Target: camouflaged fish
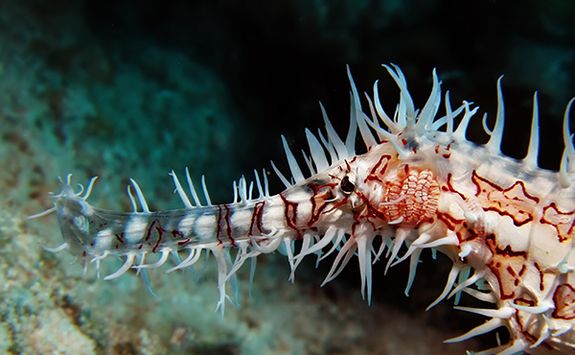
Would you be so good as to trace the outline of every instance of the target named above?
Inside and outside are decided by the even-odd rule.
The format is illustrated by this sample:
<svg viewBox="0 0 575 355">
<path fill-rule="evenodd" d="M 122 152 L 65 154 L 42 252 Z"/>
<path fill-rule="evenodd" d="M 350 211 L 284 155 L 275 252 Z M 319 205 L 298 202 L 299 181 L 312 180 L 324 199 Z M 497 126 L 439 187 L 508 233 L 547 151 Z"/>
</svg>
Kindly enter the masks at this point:
<svg viewBox="0 0 575 355">
<path fill-rule="evenodd" d="M 467 127 L 478 109 L 466 101 L 453 109 L 446 92 L 443 115 L 438 114 L 442 97 L 439 81 L 434 70 L 432 93 L 419 111 L 415 107 L 399 67 L 384 65 L 401 92 L 394 116 L 387 115 L 380 102 L 377 81 L 373 87 L 373 96 L 365 95 L 364 109 L 351 75 L 351 116 L 348 134 L 344 140 L 336 133 L 322 107 L 325 129 L 316 133 L 306 130 L 310 154 L 304 153 L 305 174 L 283 138 L 291 175 L 287 178 L 271 163 L 286 188 L 282 193 L 270 195 L 266 173 L 255 172 L 253 182 L 243 177 L 234 186 L 234 201 L 227 204 L 212 204 L 203 178 L 201 199 L 187 170 L 184 184 L 172 170 L 171 177 L 184 207 L 178 210 L 150 211 L 143 193 L 134 179 L 128 191 L 133 207 L 133 212 L 116 212 L 95 207 L 87 203 L 95 178 L 84 188 L 74 189 L 69 177 L 62 182 L 61 191 L 52 195 L 54 207 L 36 216 L 56 212 L 65 243 L 55 250 L 67 249 L 100 268 L 100 262 L 110 256 L 123 257 L 125 261 L 121 267 L 103 279 L 115 279 L 133 268 L 139 271 L 161 267 L 172 256 L 183 256 L 167 272 L 191 267 L 203 254 L 212 253 L 218 268 L 219 307 L 223 310 L 237 270 L 248 260 L 254 268 L 258 255 L 281 250 L 287 255 L 292 274 L 307 255 L 329 260 L 333 264 L 323 284 L 337 277 L 355 255 L 359 263 L 362 294 L 370 301 L 372 285 L 372 264 L 385 256 L 388 268 L 409 259 L 410 268 L 406 293 L 412 285 L 421 253 L 427 249 L 440 251 L 453 262 L 444 290 L 430 307 L 461 292 L 492 304 L 491 308 L 454 307 L 489 318 L 485 323 L 447 342 L 459 342 L 504 326 L 510 333 L 510 342 L 484 352 L 505 354 L 554 350 L 574 353 L 575 349 L 575 253 L 575 149 L 569 129 L 568 115 L 574 100 L 570 101 L 565 111 L 562 135 L 565 147 L 558 172 L 538 168 L 539 135 L 537 95 L 534 95 L 530 142 L 524 159 L 519 160 L 504 156 L 500 150 L 504 126 L 504 105 L 500 79 L 497 84 L 498 108 L 494 128 L 483 127 L 490 137 L 488 144 L 478 145 L 466 139 Z M 366 146 L 362 153 L 355 152 L 357 132 Z"/>
</svg>

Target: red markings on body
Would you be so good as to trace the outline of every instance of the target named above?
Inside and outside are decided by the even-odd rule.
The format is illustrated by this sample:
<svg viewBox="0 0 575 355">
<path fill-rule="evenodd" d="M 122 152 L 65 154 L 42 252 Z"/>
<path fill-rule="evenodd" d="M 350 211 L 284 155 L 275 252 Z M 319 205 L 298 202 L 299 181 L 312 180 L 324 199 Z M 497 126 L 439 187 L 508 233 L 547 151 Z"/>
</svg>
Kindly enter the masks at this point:
<svg viewBox="0 0 575 355">
<path fill-rule="evenodd" d="M 171 230 L 170 232 L 173 238 L 183 238 L 184 236 L 182 232 L 178 230 Z"/>
<path fill-rule="evenodd" d="M 124 232 L 120 232 L 122 233 L 116 233 L 115 236 L 118 242 L 115 245 L 115 249 L 120 249 L 120 247 L 123 243 L 124 245 Z"/>
<path fill-rule="evenodd" d="M 259 232 L 260 233 L 267 233 L 263 231 L 262 219 L 263 217 L 263 210 L 265 205 L 265 201 L 260 201 L 255 204 L 254 207 L 251 218 L 250 225 L 248 233 L 249 238 L 250 237 L 254 235 L 254 226 Z"/>
<path fill-rule="evenodd" d="M 447 181 L 446 185 L 442 186 L 442 190 L 455 193 L 460 196 L 463 200 L 467 200 L 466 196 L 461 193 L 454 188 L 452 180 L 453 180 L 453 177 L 451 173 L 448 173 L 447 177 Z"/>
<path fill-rule="evenodd" d="M 221 229 L 222 210 L 222 209 L 221 205 L 218 205 L 217 225 L 216 234 L 216 240 L 218 241 L 218 245 L 222 245 L 223 243 L 220 237 Z"/>
<path fill-rule="evenodd" d="M 569 283 L 564 283 L 557 287 L 553 296 L 553 300 L 555 305 L 555 309 L 553 313 L 553 317 L 568 320 L 575 319 L 575 290 Z"/>
<path fill-rule="evenodd" d="M 485 231 L 481 225 L 477 225 L 470 227 L 465 219 L 458 219 L 444 212 L 437 212 L 436 214 L 438 219 L 445 224 L 447 228 L 455 233 L 457 237 L 460 242 L 468 241 L 473 239 L 480 238 L 485 236 Z"/>
<path fill-rule="evenodd" d="M 123 238 L 124 234 L 123 232 L 121 233 L 116 233 L 115 235 L 116 239 L 121 243 L 119 244 L 123 244 L 124 243 L 124 239 Z"/>
<path fill-rule="evenodd" d="M 527 253 L 523 251 L 514 251 L 509 245 L 503 248 L 498 245 L 495 235 L 490 235 L 484 239 L 487 246 L 492 253 L 492 257 L 487 266 L 498 279 L 499 287 L 499 291 L 501 299 L 510 299 L 516 297 L 515 293 L 522 281 L 527 269 L 526 261 L 527 257 Z"/>
<path fill-rule="evenodd" d="M 348 196 L 331 205 L 333 206 L 331 206 L 329 209 L 323 211 L 323 213 L 329 213 L 337 209 L 338 208 L 347 204 L 349 199 L 348 200 Z M 369 204 L 369 202 L 367 198 L 359 191 L 354 192 L 367 204 Z"/>
<path fill-rule="evenodd" d="M 558 208 L 555 203 L 551 203 L 543 208 L 543 215 L 540 221 L 542 224 L 546 224 L 550 225 L 555 228 L 557 232 L 557 236 L 560 242 L 570 241 L 574 231 L 575 225 L 575 211 L 563 211 Z"/>
<path fill-rule="evenodd" d="M 364 202 L 366 208 L 359 211 L 355 210 L 353 211 L 354 215 L 354 220 L 358 221 L 360 217 L 361 218 L 377 218 L 386 221 L 387 217 L 383 212 L 375 207 L 369 200 L 367 196 L 360 191 L 356 191 L 356 195 Z M 347 202 L 347 198 L 345 198 L 343 201 Z M 342 204 L 341 203 L 335 204 L 337 205 Z"/>
<path fill-rule="evenodd" d="M 351 171 L 351 167 L 348 161 L 346 160 L 344 160 L 344 161 L 346 165 L 346 173 L 349 173 Z"/>
<path fill-rule="evenodd" d="M 177 242 L 177 243 L 179 247 L 183 247 L 189 244 L 190 242 L 191 244 L 191 239 L 189 238 L 184 239 L 186 240 L 181 240 Z"/>
<path fill-rule="evenodd" d="M 525 306 L 533 307 L 536 304 L 534 300 L 526 298 L 527 297 L 519 297 L 515 299 L 514 300 L 513 304 L 514 303 L 518 305 Z"/>
<path fill-rule="evenodd" d="M 152 252 L 156 252 L 157 249 L 161 241 L 163 234 L 165 231 L 160 224 L 160 222 L 156 219 L 155 219 L 147 226 L 144 239 L 144 242 L 147 242 L 148 245 L 152 246 Z M 150 239 L 152 239 L 152 233 L 155 229 L 158 235 L 157 239 L 153 242 L 150 242 Z"/>
<path fill-rule="evenodd" d="M 154 244 L 150 243 L 149 242 L 149 241 L 151 237 L 152 230 L 151 230 L 153 226 L 155 221 L 152 221 L 147 227 L 145 233 L 144 232 L 144 237 L 142 241 L 139 246 L 139 249 L 141 249 L 145 243 L 151 246 L 152 245 Z"/>
<path fill-rule="evenodd" d="M 451 150 L 450 152 L 451 144 L 451 143 L 446 147 L 442 145 L 436 145 L 434 148 L 436 154 L 441 156 L 446 159 L 449 159 L 451 155 Z"/>
<path fill-rule="evenodd" d="M 480 200 L 482 207 L 485 211 L 493 211 L 503 216 L 507 216 L 511 218 L 516 226 L 521 226 L 533 220 L 533 204 L 539 203 L 539 198 L 528 193 L 522 181 L 517 181 L 512 185 L 505 189 L 489 180 L 478 175 L 474 170 L 472 176 L 472 181 L 475 185 L 477 189 L 475 194 Z"/>
<path fill-rule="evenodd" d="M 226 211 L 224 219 L 225 219 L 226 225 L 226 233 L 232 247 L 236 247 L 235 241 L 232 235 L 232 228 L 230 220 L 230 211 L 229 206 L 225 204 L 223 205 Z"/>
<path fill-rule="evenodd" d="M 287 226 L 296 232 L 298 239 L 302 236 L 302 233 L 297 226 L 297 209 L 299 203 L 287 200 L 283 193 L 278 194 L 282 200 L 284 204 L 284 216 Z"/>
<path fill-rule="evenodd" d="M 364 180 L 364 184 L 365 183 L 371 180 L 374 180 L 384 184 L 383 177 L 386 174 L 389 163 L 391 159 L 391 155 L 385 154 L 380 157 L 378 161 L 371 170 Z"/>
<path fill-rule="evenodd" d="M 160 244 L 161 241 L 165 230 L 160 224 L 159 221 L 155 220 L 154 221 L 152 224 L 156 224 L 155 230 L 156 229 L 158 236 L 158 237 L 155 244 L 152 249 L 152 253 L 153 251 L 155 253 Z"/>
<path fill-rule="evenodd" d="M 156 222 L 156 220 L 153 220 L 151 224 L 150 223 L 146 229 L 146 231 L 144 239 L 145 242 L 148 242 L 151 237 L 152 228 Z"/>
<path fill-rule="evenodd" d="M 440 220 L 446 225 L 449 230 L 457 232 L 458 226 L 462 226 L 465 220 L 463 220 L 457 219 L 447 213 L 441 212 L 437 212 L 437 216 L 439 220 Z"/>
<path fill-rule="evenodd" d="M 529 313 L 525 312 L 515 312 L 514 317 L 522 335 L 531 342 L 536 342 L 539 337 L 532 333 L 533 329 L 534 322 L 537 322 L 537 318 L 533 317 Z M 513 300 L 513 304 L 514 303 L 521 306 L 533 307 L 537 305 L 536 301 L 533 298 L 530 294 L 525 293 L 520 297 L 518 297 Z"/>
<path fill-rule="evenodd" d="M 177 229 L 166 230 L 161 224 L 158 219 L 153 219 L 147 226 L 145 231 L 141 240 L 137 246 L 138 249 L 142 249 L 146 244 L 151 247 L 151 251 L 155 253 L 158 249 L 162 241 L 164 234 L 168 233 L 173 238 L 177 240 L 178 246 L 185 246 L 191 242 L 191 238 L 186 238 L 183 232 Z M 116 234 L 116 238 L 118 238 L 123 244 L 124 240 L 124 233 L 119 233 L 121 234 Z"/>
<path fill-rule="evenodd" d="M 235 247 L 235 241 L 232 235 L 232 229 L 230 219 L 230 210 L 228 206 L 224 204 L 225 205 L 218 205 L 217 225 L 216 234 L 216 238 L 219 244 L 223 244 L 223 240 L 221 238 L 222 230 L 223 226 L 222 219 L 225 224 L 225 229 L 226 235 L 232 247 Z M 222 213 L 225 208 L 225 215 Z"/>
<path fill-rule="evenodd" d="M 544 282 L 544 273 L 543 271 L 537 262 L 535 262 L 534 265 L 538 271 L 540 279 L 540 283 L 539 287 L 540 291 L 544 291 L 545 287 Z"/>
<path fill-rule="evenodd" d="M 318 221 L 320 217 L 324 212 L 325 208 L 328 206 L 329 202 L 325 202 L 334 199 L 332 189 L 338 185 L 336 183 L 331 183 L 320 185 L 314 183 L 310 183 L 306 186 L 313 190 L 313 194 L 310 199 L 311 207 L 310 219 L 307 223 L 308 227 L 312 227 Z"/>
</svg>

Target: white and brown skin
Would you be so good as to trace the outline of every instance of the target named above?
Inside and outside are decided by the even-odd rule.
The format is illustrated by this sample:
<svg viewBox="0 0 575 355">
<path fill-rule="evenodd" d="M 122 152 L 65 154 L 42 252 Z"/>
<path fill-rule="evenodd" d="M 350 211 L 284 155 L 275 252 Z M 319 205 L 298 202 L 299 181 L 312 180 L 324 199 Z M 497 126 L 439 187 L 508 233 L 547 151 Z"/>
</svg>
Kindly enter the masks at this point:
<svg viewBox="0 0 575 355">
<path fill-rule="evenodd" d="M 496 124 L 486 145 L 479 146 L 466 140 L 465 131 L 476 109 L 471 110 L 467 103 L 452 111 L 449 103 L 444 116 L 436 117 L 441 95 L 435 72 L 432 93 L 422 110 L 415 112 L 401 70 L 385 66 L 401 90 L 401 100 L 393 120 L 388 117 L 380 106 L 376 91 L 369 103 L 371 119 L 363 111 L 352 79 L 352 108 L 350 129 L 345 143 L 336 135 L 324 112 L 327 138 L 320 134 L 319 140 L 307 130 L 311 156 L 307 161 L 311 176 L 305 179 L 284 139 L 294 185 L 276 169 L 287 189 L 276 195 L 269 195 L 264 172 L 264 188 L 256 172 L 257 198 L 251 198 L 253 186 L 243 177 L 235 189 L 235 203 L 212 205 L 206 192 L 206 203 L 201 204 L 189 178 L 192 202 L 173 173 L 174 184 L 186 209 L 150 212 L 137 184 L 133 183 L 141 209 L 133 197 L 134 213 L 117 213 L 93 207 L 86 202 L 91 186 L 85 194 L 73 192 L 69 181 L 63 183 L 63 191 L 53 197 L 66 248 L 88 259 L 102 260 L 109 255 L 126 256 L 125 266 L 105 279 L 119 277 L 130 268 L 152 268 L 161 266 L 172 253 L 189 252 L 189 256 L 172 270 L 192 266 L 203 250 L 215 254 L 219 271 L 220 305 L 223 311 L 227 282 L 247 259 L 285 247 L 293 273 L 303 257 L 314 253 L 324 257 L 340 247 L 325 283 L 336 277 L 352 256 L 358 255 L 363 293 L 371 297 L 371 263 L 385 252 L 389 267 L 410 257 L 409 290 L 422 249 L 437 248 L 454 262 L 444 291 L 432 305 L 460 291 L 494 304 L 492 309 L 456 308 L 487 316 L 490 320 L 466 334 L 447 341 L 460 341 L 502 326 L 508 327 L 511 336 L 509 343 L 487 352 L 510 353 L 518 352 L 575 351 L 575 257 L 572 253 L 575 234 L 575 151 L 567 128 L 568 106 L 563 133 L 566 148 L 559 173 L 537 167 L 538 137 L 537 106 L 534 113 L 530 143 L 526 159 L 518 160 L 503 156 L 499 150 L 504 125 L 501 89 L 498 82 L 499 107 Z M 367 153 L 356 155 L 354 147 L 358 128 L 367 148 Z M 467 281 L 455 286 L 456 277 L 468 265 L 475 271 Z M 291 248 L 292 240 L 303 240 L 297 254 Z M 475 282 L 485 280 L 489 290 L 477 289 Z M 234 251 L 234 261 L 224 255 L 230 250 Z M 397 259 L 403 244 L 409 248 Z M 453 118 L 463 116 L 457 125 Z M 146 264 L 146 255 L 154 261 Z"/>
</svg>

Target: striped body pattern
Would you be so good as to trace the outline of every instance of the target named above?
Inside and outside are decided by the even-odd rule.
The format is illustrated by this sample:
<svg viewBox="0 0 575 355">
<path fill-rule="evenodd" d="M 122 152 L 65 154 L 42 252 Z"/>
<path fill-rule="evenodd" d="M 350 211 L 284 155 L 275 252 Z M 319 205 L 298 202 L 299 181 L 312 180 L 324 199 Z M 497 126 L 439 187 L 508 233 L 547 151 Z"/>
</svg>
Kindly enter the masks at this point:
<svg viewBox="0 0 575 355">
<path fill-rule="evenodd" d="M 488 318 L 485 323 L 447 342 L 458 342 L 503 326 L 509 330 L 510 342 L 484 352 L 508 354 L 549 350 L 571 352 L 575 350 L 575 256 L 572 252 L 575 235 L 575 152 L 568 120 L 572 100 L 566 109 L 562 134 L 565 147 L 559 172 L 538 168 L 539 133 L 537 95 L 534 96 L 530 142 L 525 159 L 519 160 L 504 156 L 500 149 L 504 125 L 504 106 L 500 80 L 497 85 L 498 111 L 494 128 L 483 127 L 491 137 L 486 145 L 478 145 L 465 139 L 467 128 L 478 109 L 467 102 L 452 108 L 447 92 L 443 100 L 439 81 L 434 70 L 431 94 L 421 109 L 416 110 L 402 73 L 397 66 L 384 66 L 399 87 L 400 99 L 393 116 L 389 116 L 380 105 L 377 82 L 371 96 L 366 94 L 364 109 L 351 75 L 351 115 L 348 134 L 344 139 L 336 133 L 322 107 L 326 129 L 315 134 L 306 129 L 309 149 L 303 160 L 309 173 L 306 177 L 286 141 L 282 137 L 291 173 L 288 177 L 271 165 L 287 189 L 278 194 L 270 194 L 266 173 L 255 172 L 253 182 L 243 177 L 234 184 L 234 202 L 227 204 L 212 204 L 202 178 L 203 197 L 197 192 L 187 169 L 184 183 L 172 170 L 171 177 L 185 208 L 177 210 L 150 211 L 143 193 L 134 180 L 128 190 L 134 212 L 115 212 L 91 206 L 87 201 L 95 180 L 75 192 L 69 177 L 63 182 L 61 192 L 53 195 L 54 207 L 39 216 L 55 211 L 65 240 L 61 247 L 83 257 L 85 264 L 94 263 L 99 274 L 101 261 L 110 256 L 121 256 L 126 260 L 118 270 L 103 278 L 114 279 L 131 269 L 141 272 L 164 265 L 171 259 L 177 260 L 167 272 L 191 267 L 205 253 L 213 254 L 218 267 L 219 307 L 223 312 L 230 288 L 235 288 L 235 273 L 247 260 L 254 269 L 256 256 L 280 250 L 287 256 L 292 274 L 306 256 L 332 260 L 332 266 L 323 284 L 334 280 L 355 255 L 359 263 L 362 295 L 371 302 L 372 264 L 384 258 L 387 269 L 406 260 L 410 266 L 406 295 L 413 284 L 421 253 L 427 249 L 444 253 L 453 263 L 443 291 L 430 307 L 462 291 L 490 305 L 485 308 L 456 307 Z M 356 153 L 357 137 L 365 143 L 364 153 Z"/>
</svg>

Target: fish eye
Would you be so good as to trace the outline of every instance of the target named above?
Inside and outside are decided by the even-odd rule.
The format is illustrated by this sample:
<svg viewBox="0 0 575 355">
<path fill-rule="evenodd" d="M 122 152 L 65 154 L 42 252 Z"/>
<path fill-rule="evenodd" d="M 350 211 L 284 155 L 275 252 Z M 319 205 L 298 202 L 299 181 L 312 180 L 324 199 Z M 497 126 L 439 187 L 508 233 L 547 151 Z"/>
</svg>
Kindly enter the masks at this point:
<svg viewBox="0 0 575 355">
<path fill-rule="evenodd" d="M 347 175 L 341 180 L 340 184 L 340 188 L 343 193 L 347 195 L 351 194 L 354 190 L 355 189 L 355 185 L 350 181 L 348 176 Z"/>
</svg>

